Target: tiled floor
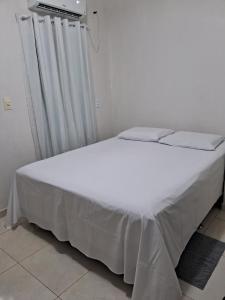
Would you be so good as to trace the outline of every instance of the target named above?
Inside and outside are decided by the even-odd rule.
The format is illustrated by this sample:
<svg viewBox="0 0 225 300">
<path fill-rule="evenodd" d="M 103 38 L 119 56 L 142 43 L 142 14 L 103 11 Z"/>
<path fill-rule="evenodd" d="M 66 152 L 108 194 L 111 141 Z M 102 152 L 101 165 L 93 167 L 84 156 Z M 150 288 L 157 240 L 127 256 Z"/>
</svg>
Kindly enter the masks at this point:
<svg viewBox="0 0 225 300">
<path fill-rule="evenodd" d="M 4 217 L 0 221 L 0 300 L 51 300 L 55 299 L 62 300 L 126 300 L 131 299 L 132 287 L 123 283 L 122 277 L 112 274 L 106 267 L 99 263 L 89 259 L 73 248 L 67 243 L 60 243 L 49 233 L 38 228 L 34 225 L 25 224 L 14 230 L 6 230 L 4 227 Z M 222 300 L 225 295 L 225 255 L 224 255 L 207 285 L 204 292 L 181 281 L 183 300 Z M 219 211 L 214 209 L 204 222 L 200 231 L 205 234 L 220 240 L 225 241 L 225 211 Z"/>
</svg>

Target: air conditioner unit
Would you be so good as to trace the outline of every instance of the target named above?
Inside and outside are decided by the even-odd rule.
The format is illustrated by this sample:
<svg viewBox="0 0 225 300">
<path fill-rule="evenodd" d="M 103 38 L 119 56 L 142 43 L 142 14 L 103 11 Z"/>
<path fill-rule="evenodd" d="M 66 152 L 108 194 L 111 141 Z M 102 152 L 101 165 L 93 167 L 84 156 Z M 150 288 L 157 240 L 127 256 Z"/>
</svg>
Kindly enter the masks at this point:
<svg viewBox="0 0 225 300">
<path fill-rule="evenodd" d="M 28 0 L 28 6 L 30 10 L 43 14 L 48 14 L 56 16 L 58 16 L 70 19 L 78 19 L 85 15 L 86 15 L 86 0 Z"/>
</svg>

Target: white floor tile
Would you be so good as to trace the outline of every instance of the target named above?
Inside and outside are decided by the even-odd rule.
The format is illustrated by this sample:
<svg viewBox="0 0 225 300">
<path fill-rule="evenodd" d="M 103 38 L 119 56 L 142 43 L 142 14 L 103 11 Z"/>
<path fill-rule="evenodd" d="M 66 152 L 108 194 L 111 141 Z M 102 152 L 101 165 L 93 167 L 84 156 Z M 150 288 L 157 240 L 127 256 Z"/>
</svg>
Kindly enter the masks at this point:
<svg viewBox="0 0 225 300">
<path fill-rule="evenodd" d="M 215 218 L 217 219 L 214 219 L 212 223 L 211 223 L 209 227 L 205 232 L 206 235 L 218 240 L 225 242 L 225 221 L 223 221 L 219 219 Z"/>
<path fill-rule="evenodd" d="M 54 243 L 58 246 L 50 246 L 45 248 L 23 261 L 22 265 L 33 274 L 51 290 L 59 295 L 65 290 L 87 273 L 88 270 L 85 268 L 86 258 L 73 248 L 67 244 L 61 243 Z"/>
<path fill-rule="evenodd" d="M 220 210 L 217 216 L 217 218 L 225 221 L 225 210 Z"/>
<path fill-rule="evenodd" d="M 37 251 L 48 245 L 47 241 L 36 234 L 34 228 L 31 226 L 27 224 L 27 225 L 17 227 L 15 230 L 11 230 L 6 232 L 6 233 L 0 235 L 0 248 L 2 249 L 15 259 L 18 261 L 20 261 L 36 252 Z"/>
<path fill-rule="evenodd" d="M 124 284 L 122 278 L 115 275 L 102 265 L 86 258 L 68 244 L 57 242 L 55 238 L 49 233 L 30 225 L 19 226 L 15 231 L 9 230 L 8 232 L 4 226 L 4 221 L 0 218 L 0 248 L 5 249 L 0 251 L 0 300 L 51 300 L 56 299 L 61 300 L 131 300 L 132 287 Z M 182 300 L 222 300 L 225 295 L 225 253 L 209 281 L 204 291 L 202 291 L 180 280 L 182 289 L 184 295 Z M 214 208 L 204 221 L 203 226 L 200 232 L 219 240 L 225 242 L 225 211 L 220 211 Z M 4 251 L 21 263 L 30 273 L 34 275 L 37 279 L 32 276 L 21 267 L 17 265 L 15 261 L 7 255 Z M 54 292 L 52 294 L 45 286 Z M 56 295 L 61 295 L 58 299 Z M 39 279 L 44 285 L 40 284 Z"/>
<path fill-rule="evenodd" d="M 131 299 L 132 290 L 132 286 L 127 285 L 123 283 L 123 279 L 119 276 L 115 275 L 103 266 L 99 264 L 96 264 L 95 270 L 92 270 L 79 281 L 75 284 L 63 294 L 61 296 L 62 300 L 75 300 L 73 299 L 80 300 L 126 300 Z"/>
<path fill-rule="evenodd" d="M 21 267 L 17 265 L 4 273 L 0 277 L 0 299 L 3 300 L 52 300 L 57 297 L 45 287 L 38 281 L 34 278 Z"/>
<path fill-rule="evenodd" d="M 199 296 L 200 294 L 201 296 L 202 291 L 199 289 L 181 280 L 180 279 L 180 283 L 182 291 L 184 295 L 184 296 L 189 297 L 192 299 L 196 299 L 197 300 Z"/>
</svg>

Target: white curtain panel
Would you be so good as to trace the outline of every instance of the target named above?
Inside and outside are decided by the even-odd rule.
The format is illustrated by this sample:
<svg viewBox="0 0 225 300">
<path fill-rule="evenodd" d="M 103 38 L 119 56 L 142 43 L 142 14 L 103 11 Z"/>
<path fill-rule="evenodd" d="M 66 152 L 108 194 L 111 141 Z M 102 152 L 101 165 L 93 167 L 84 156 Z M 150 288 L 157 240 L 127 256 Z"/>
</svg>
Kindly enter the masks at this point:
<svg viewBox="0 0 225 300">
<path fill-rule="evenodd" d="M 53 18 L 49 16 L 41 17 L 34 13 L 31 17 L 19 17 L 18 20 L 24 53 L 31 105 L 30 106 L 32 130 L 39 158 L 43 159 L 96 142 L 97 138 L 95 107 L 95 100 L 88 48 L 86 27 L 77 22 L 71 22 L 66 19 L 62 19 L 57 17 Z"/>
</svg>

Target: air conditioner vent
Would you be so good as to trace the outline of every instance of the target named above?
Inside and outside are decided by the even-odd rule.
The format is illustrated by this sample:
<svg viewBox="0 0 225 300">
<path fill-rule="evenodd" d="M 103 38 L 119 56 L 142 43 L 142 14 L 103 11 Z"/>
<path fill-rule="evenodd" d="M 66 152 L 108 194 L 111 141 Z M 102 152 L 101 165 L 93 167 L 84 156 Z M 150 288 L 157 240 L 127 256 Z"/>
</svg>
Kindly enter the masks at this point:
<svg viewBox="0 0 225 300">
<path fill-rule="evenodd" d="M 38 9 L 45 10 L 49 12 L 51 12 L 58 15 L 63 15 L 67 17 L 78 18 L 82 15 L 76 14 L 78 13 L 73 13 L 64 9 L 61 9 L 50 6 L 45 4 L 39 3 L 37 6 Z"/>
<path fill-rule="evenodd" d="M 86 0 L 33 0 L 28 0 L 28 8 L 32 11 L 46 15 L 51 14 L 49 15 L 57 16 L 70 19 L 73 20 L 77 20 L 85 16 L 86 14 Z"/>
</svg>

